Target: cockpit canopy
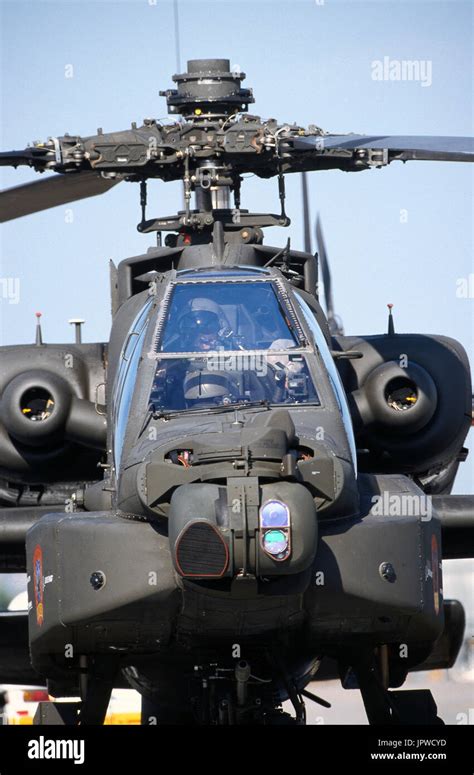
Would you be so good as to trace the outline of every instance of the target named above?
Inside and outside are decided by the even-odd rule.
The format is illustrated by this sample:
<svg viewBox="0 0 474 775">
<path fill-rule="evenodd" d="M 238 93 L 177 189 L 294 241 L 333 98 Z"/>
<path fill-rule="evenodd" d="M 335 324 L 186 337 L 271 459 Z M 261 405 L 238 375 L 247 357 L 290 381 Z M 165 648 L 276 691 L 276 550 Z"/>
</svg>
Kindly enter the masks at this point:
<svg viewBox="0 0 474 775">
<path fill-rule="evenodd" d="M 271 348 L 273 343 L 279 340 L 286 340 L 291 348 L 298 345 L 298 338 L 286 311 L 282 307 L 272 282 L 266 281 L 226 282 L 186 282 L 175 286 L 161 333 L 158 351 L 166 353 L 199 352 L 222 349 L 229 350 L 250 350 Z"/>
<path fill-rule="evenodd" d="M 303 350 L 305 341 L 294 314 L 275 283 L 268 280 L 229 280 L 227 276 L 225 282 L 189 281 L 176 284 L 166 306 L 166 313 L 159 326 L 156 338 L 156 371 L 149 401 L 157 411 L 171 411 L 258 402 L 277 404 L 320 403 Z"/>
<path fill-rule="evenodd" d="M 124 343 L 112 397 L 113 442 L 115 466 L 119 468 L 128 427 L 130 443 L 136 441 L 152 412 L 163 416 L 203 410 L 218 412 L 235 407 L 243 408 L 263 404 L 269 407 L 305 408 L 312 406 L 326 411 L 329 425 L 339 413 L 353 463 L 356 468 L 356 452 L 351 420 L 345 393 L 326 340 L 312 311 L 299 291 L 293 289 L 275 273 L 266 270 L 242 271 L 184 271 L 168 284 L 159 299 L 149 296 L 133 322 Z M 133 401 L 139 422 L 130 423 Z"/>
</svg>

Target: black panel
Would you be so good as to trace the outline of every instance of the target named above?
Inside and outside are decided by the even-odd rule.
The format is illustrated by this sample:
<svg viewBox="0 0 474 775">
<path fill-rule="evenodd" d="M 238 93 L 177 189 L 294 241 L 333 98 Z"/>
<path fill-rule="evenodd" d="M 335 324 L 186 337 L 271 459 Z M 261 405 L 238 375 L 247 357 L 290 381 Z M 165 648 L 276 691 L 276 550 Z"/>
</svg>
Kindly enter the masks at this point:
<svg viewBox="0 0 474 775">
<path fill-rule="evenodd" d="M 209 523 L 201 522 L 195 522 L 185 530 L 178 542 L 176 553 L 178 566 L 184 576 L 222 576 L 225 572 L 228 562 L 228 549 L 216 530 Z"/>
</svg>

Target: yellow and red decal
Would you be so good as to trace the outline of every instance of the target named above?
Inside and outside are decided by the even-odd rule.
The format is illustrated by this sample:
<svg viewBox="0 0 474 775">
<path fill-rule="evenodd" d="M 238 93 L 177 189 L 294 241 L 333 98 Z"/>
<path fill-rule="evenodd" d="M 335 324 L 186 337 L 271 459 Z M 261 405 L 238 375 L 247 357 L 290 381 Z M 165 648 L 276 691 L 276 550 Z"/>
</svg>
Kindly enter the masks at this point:
<svg viewBox="0 0 474 775">
<path fill-rule="evenodd" d="M 41 547 L 38 544 L 35 548 L 33 555 L 33 581 L 36 616 L 38 625 L 42 626 L 44 619 L 44 587 L 43 564 L 43 556 Z"/>
</svg>

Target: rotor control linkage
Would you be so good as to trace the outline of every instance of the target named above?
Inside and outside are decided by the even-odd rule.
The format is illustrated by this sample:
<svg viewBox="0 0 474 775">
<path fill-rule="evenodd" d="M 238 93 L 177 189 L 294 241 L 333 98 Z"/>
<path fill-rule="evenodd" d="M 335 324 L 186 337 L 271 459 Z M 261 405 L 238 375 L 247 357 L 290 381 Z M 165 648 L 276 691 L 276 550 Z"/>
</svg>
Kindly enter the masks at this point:
<svg viewBox="0 0 474 775">
<path fill-rule="evenodd" d="M 281 207 L 281 220 L 285 219 L 283 175 L 287 173 L 331 169 L 353 171 L 385 166 L 395 160 L 427 160 L 474 161 L 474 139 L 467 137 L 391 136 L 328 133 L 313 124 L 307 128 L 247 114 L 248 105 L 254 101 L 252 91 L 241 87 L 245 74 L 236 68 L 231 69 L 229 59 L 189 60 L 187 72 L 172 77 L 178 88 L 160 93 L 166 97 L 169 114 L 181 114 L 183 120 L 165 124 L 148 117 L 139 128 L 134 122 L 128 130 L 106 133 L 100 128 L 95 135 L 85 137 L 67 134 L 36 143 L 24 149 L 0 153 L 0 165 L 16 166 L 27 165 L 38 171 L 50 170 L 67 174 L 51 188 L 49 179 L 0 193 L 0 222 L 103 192 L 121 180 L 142 181 L 146 178 L 159 178 L 165 181 L 184 180 L 189 190 L 194 190 L 216 209 L 228 207 L 228 191 L 232 189 L 238 202 L 241 177 L 244 173 L 252 173 L 263 178 L 278 176 Z M 99 185 L 91 178 L 79 186 L 67 182 L 73 173 L 101 175 Z M 211 185 L 203 185 L 203 171 Z M 201 203 L 198 210 L 211 209 Z"/>
</svg>

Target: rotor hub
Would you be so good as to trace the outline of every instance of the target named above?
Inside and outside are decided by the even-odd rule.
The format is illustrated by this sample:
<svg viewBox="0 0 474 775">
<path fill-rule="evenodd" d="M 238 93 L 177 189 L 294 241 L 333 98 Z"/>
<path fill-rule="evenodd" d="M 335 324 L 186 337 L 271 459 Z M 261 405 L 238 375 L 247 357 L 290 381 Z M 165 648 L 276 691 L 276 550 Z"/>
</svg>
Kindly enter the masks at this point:
<svg viewBox="0 0 474 775">
<path fill-rule="evenodd" d="M 245 78 L 245 74 L 237 67 L 230 68 L 230 59 L 199 59 L 188 61 L 188 68 L 186 73 L 173 75 L 173 80 L 177 85 L 177 89 L 162 90 L 159 95 L 167 97 L 168 113 L 179 114 L 189 119 L 204 117 L 225 117 L 235 113 L 246 112 L 249 104 L 254 102 L 252 90 L 241 88 L 241 81 Z"/>
</svg>

